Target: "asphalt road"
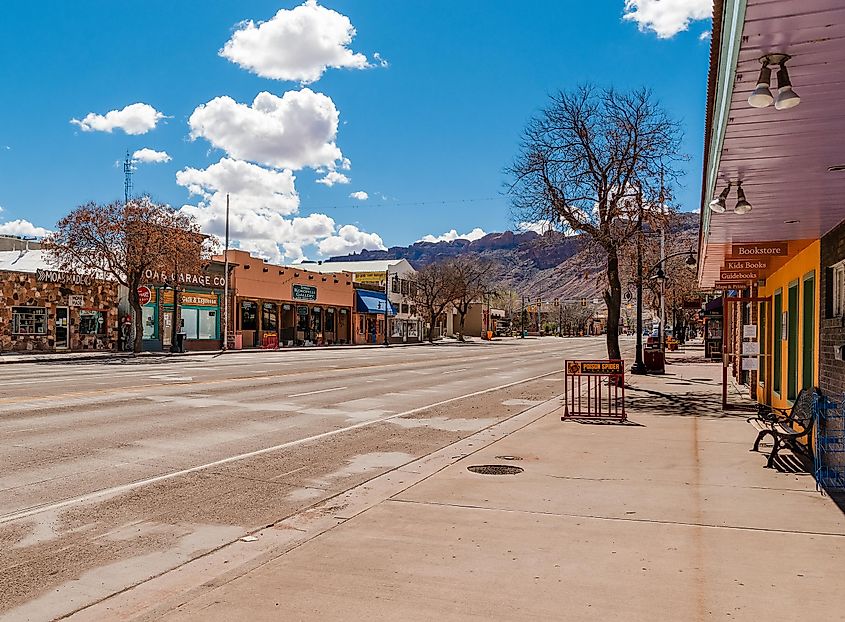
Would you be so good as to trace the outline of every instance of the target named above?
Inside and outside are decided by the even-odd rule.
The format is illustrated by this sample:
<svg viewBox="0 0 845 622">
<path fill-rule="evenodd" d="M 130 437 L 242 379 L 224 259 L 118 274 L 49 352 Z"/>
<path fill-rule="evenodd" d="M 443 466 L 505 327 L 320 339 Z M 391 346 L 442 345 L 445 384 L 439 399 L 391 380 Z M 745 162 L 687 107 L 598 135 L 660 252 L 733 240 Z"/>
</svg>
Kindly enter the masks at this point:
<svg viewBox="0 0 845 622">
<path fill-rule="evenodd" d="M 168 572 L 237 539 L 523 411 L 562 392 L 562 359 L 604 356 L 603 338 L 560 339 L 546 338 L 479 343 L 368 349 L 256 352 L 133 361 L 0 364 L 0 618 L 14 620 L 47 620 L 65 616 L 157 575 Z"/>
</svg>

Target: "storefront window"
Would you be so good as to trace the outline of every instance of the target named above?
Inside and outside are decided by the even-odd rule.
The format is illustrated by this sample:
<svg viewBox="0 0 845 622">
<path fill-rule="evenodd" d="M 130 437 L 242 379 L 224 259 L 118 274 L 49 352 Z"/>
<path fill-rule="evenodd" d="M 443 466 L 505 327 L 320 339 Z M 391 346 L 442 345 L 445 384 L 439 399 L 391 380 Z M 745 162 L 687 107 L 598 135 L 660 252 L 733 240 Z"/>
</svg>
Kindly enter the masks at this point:
<svg viewBox="0 0 845 622">
<path fill-rule="evenodd" d="M 258 307 L 257 303 L 252 301 L 241 301 L 241 330 L 258 330 L 258 318 L 257 320 Z"/>
<path fill-rule="evenodd" d="M 318 333 L 323 330 L 322 325 L 322 311 L 320 307 L 313 307 L 312 310 L 313 326 L 313 330 Z"/>
<path fill-rule="evenodd" d="M 105 313 L 101 311 L 91 310 L 82 310 L 80 314 L 79 334 L 84 335 L 104 335 L 106 331 L 105 317 Z"/>
<path fill-rule="evenodd" d="M 297 330 L 302 331 L 307 331 L 309 327 L 309 314 L 308 307 L 304 306 L 297 306 Z"/>
<path fill-rule="evenodd" d="M 275 331 L 278 327 L 277 305 L 273 303 L 263 303 L 262 308 L 262 315 L 261 326 L 263 331 Z"/>
<path fill-rule="evenodd" d="M 217 331 L 217 310 L 206 310 L 200 309 L 198 312 L 198 339 L 219 339 Z"/>
<path fill-rule="evenodd" d="M 155 319 L 155 306 L 143 306 L 142 311 L 143 335 L 143 339 L 157 339 L 157 327 Z"/>
<path fill-rule="evenodd" d="M 327 309 L 326 311 L 325 326 L 325 330 L 328 332 L 335 332 L 335 309 Z"/>
<path fill-rule="evenodd" d="M 197 339 L 198 335 L 198 310 L 193 308 L 188 308 L 182 307 L 180 310 L 182 322 L 181 332 L 185 333 L 187 339 Z"/>
<path fill-rule="evenodd" d="M 47 315 L 46 308 L 36 307 L 12 307 L 12 325 L 14 334 L 39 335 L 44 335 L 47 331 Z"/>
</svg>

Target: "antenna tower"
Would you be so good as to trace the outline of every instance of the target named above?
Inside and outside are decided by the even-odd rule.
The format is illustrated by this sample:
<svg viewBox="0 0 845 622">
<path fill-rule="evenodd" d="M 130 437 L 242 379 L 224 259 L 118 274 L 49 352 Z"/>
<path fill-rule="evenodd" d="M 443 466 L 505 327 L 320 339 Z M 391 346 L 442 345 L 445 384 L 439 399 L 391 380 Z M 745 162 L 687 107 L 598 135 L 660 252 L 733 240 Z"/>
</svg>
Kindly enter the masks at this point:
<svg viewBox="0 0 845 622">
<path fill-rule="evenodd" d="M 127 150 L 123 166 L 125 178 L 124 184 L 125 198 L 125 204 L 128 202 L 132 194 L 133 186 L 132 175 L 134 171 L 134 162 L 131 157 L 129 151 Z"/>
</svg>

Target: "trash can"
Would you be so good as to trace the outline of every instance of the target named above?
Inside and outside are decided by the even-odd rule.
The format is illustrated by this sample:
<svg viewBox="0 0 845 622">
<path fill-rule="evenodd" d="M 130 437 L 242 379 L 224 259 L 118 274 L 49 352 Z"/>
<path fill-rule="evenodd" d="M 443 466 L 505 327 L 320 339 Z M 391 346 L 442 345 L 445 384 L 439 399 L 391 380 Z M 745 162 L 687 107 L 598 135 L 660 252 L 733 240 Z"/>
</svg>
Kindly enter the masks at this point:
<svg viewBox="0 0 845 622">
<path fill-rule="evenodd" d="M 643 352 L 643 361 L 647 371 L 650 373 L 654 373 L 661 374 L 665 373 L 665 354 L 660 348 L 646 348 Z"/>
<path fill-rule="evenodd" d="M 176 347 L 175 351 L 179 353 L 183 353 L 186 351 L 185 347 L 187 334 L 183 332 L 179 332 L 176 336 Z"/>
</svg>

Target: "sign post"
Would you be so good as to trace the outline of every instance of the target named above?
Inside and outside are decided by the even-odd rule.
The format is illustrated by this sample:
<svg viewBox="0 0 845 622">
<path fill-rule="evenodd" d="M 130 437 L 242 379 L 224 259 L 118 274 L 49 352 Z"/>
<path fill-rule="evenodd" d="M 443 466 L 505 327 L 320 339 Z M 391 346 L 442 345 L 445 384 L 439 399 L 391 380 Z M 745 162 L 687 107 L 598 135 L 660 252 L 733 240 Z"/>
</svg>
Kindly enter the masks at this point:
<svg viewBox="0 0 845 622">
<path fill-rule="evenodd" d="M 625 368 L 623 360 L 565 360 L 565 393 L 563 421 L 570 419 L 581 419 L 624 422 L 628 419 L 625 410 L 625 389 L 624 382 Z"/>
</svg>

